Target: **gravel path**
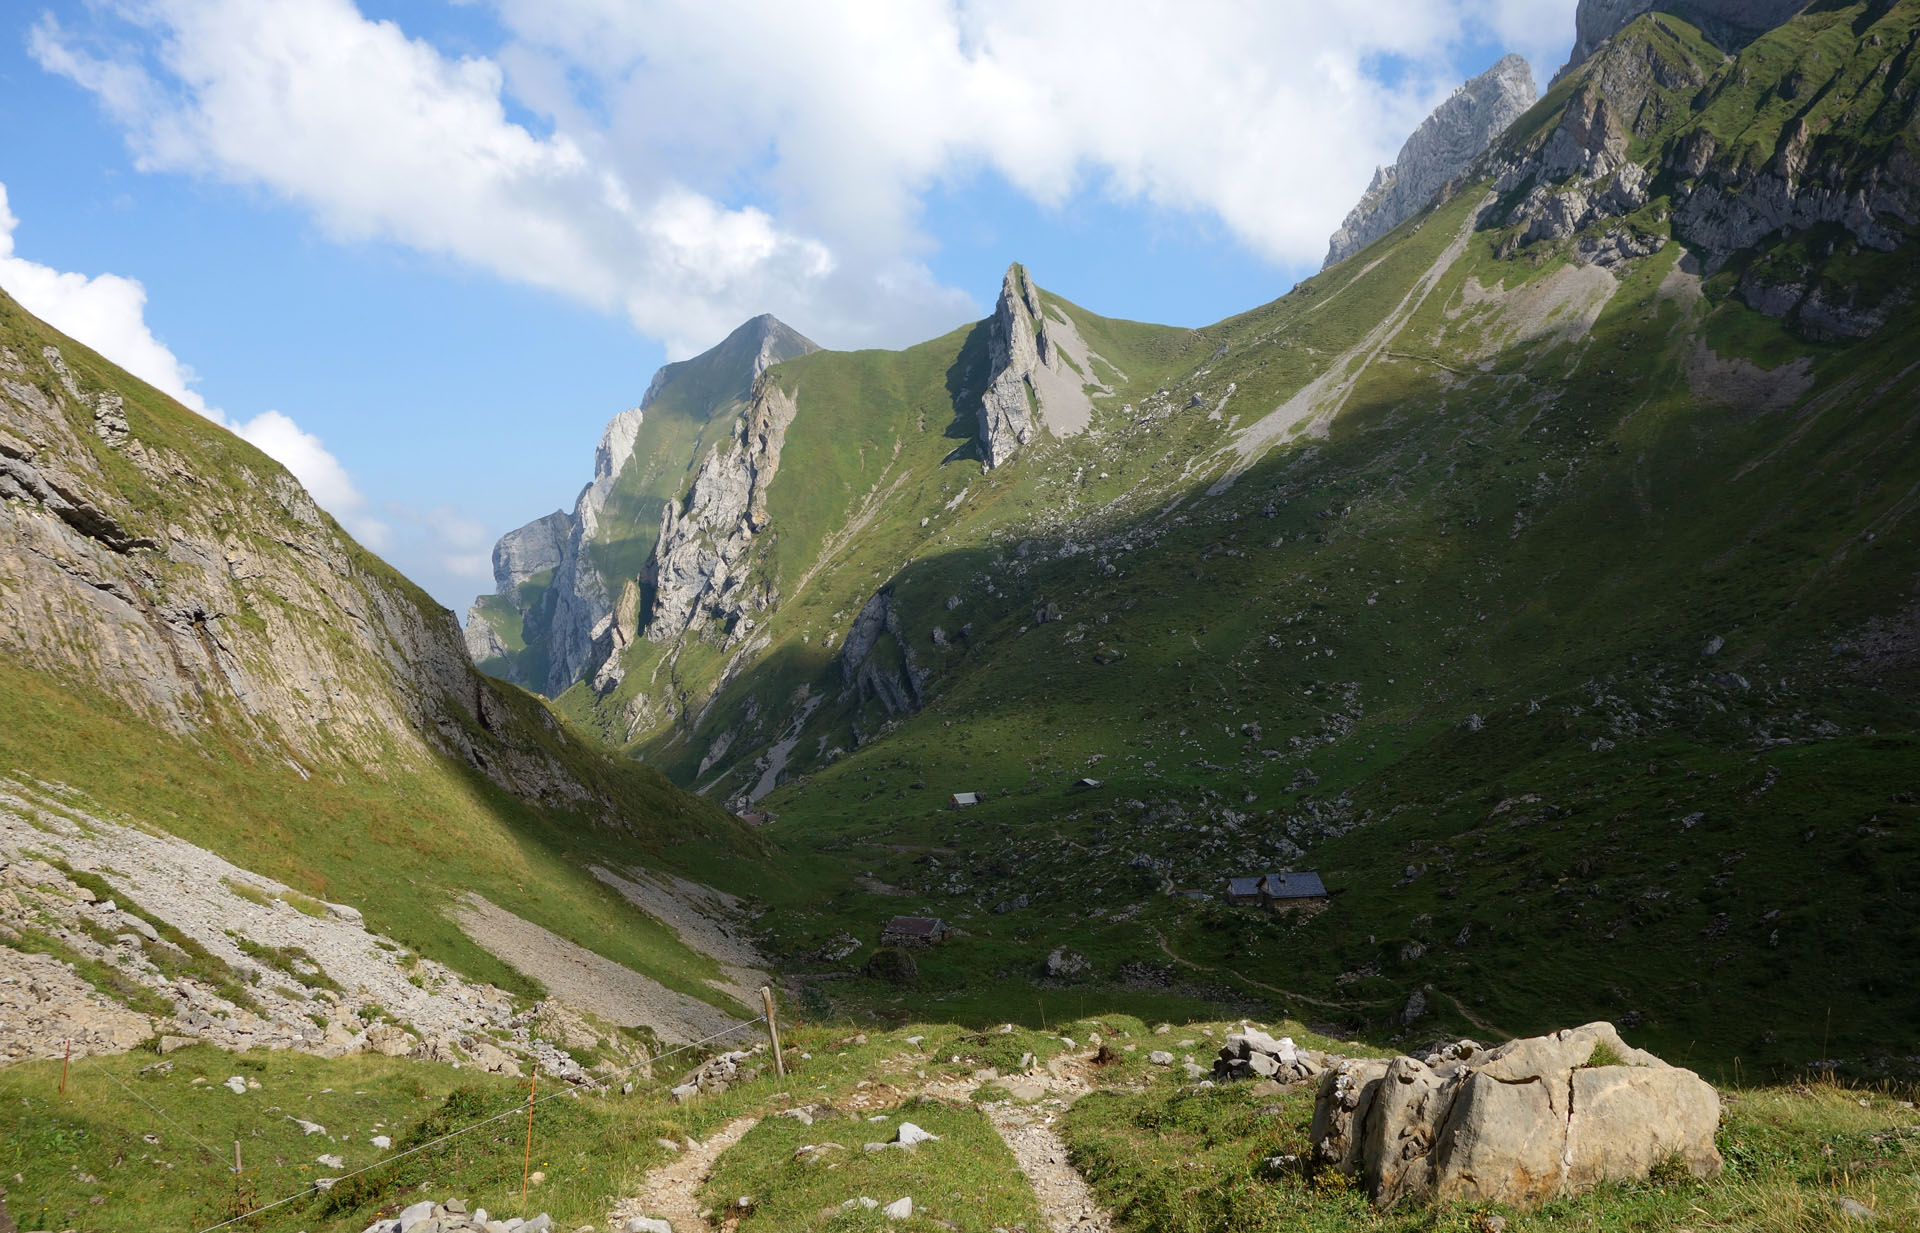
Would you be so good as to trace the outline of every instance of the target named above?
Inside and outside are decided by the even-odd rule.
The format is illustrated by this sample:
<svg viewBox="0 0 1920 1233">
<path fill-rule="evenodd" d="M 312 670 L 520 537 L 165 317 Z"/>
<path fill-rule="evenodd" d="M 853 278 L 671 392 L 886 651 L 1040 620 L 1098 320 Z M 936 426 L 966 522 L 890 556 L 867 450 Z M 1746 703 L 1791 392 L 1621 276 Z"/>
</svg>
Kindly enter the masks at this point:
<svg viewBox="0 0 1920 1233">
<path fill-rule="evenodd" d="M 1100 1206 L 1087 1183 L 1069 1161 L 1067 1148 L 1051 1125 L 1058 1113 L 1044 1104 L 1026 1107 L 996 1102 L 982 1108 L 1014 1155 L 1021 1171 L 1031 1184 L 1052 1233 L 1112 1233 L 1112 1217 Z"/>
<path fill-rule="evenodd" d="M 747 1134 L 760 1120 L 756 1117 L 742 1117 L 731 1122 L 703 1142 L 691 1142 L 665 1164 L 649 1172 L 638 1193 L 616 1204 L 609 1220 L 610 1229 L 619 1230 L 633 1217 L 665 1218 L 677 1233 L 708 1233 L 713 1227 L 699 1207 L 698 1195 L 720 1155 Z"/>
</svg>

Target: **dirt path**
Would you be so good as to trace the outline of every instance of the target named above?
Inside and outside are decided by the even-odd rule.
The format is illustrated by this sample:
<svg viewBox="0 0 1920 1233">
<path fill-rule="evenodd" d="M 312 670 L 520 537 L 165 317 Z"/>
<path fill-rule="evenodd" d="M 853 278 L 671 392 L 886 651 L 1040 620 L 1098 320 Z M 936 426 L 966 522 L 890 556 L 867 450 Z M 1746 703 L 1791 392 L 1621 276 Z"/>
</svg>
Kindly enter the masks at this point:
<svg viewBox="0 0 1920 1233">
<path fill-rule="evenodd" d="M 620 1201 L 611 1214 L 608 1227 L 618 1230 L 634 1217 L 665 1218 L 676 1233 L 709 1233 L 714 1227 L 701 1212 L 698 1196 L 719 1157 L 742 1138 L 758 1123 L 759 1117 L 744 1117 L 734 1120 L 702 1142 L 687 1146 L 664 1165 L 649 1172 L 636 1195 Z"/>
<path fill-rule="evenodd" d="M 1334 1010 L 1348 1010 L 1355 1007 L 1387 1004 L 1382 1001 L 1330 1001 L 1273 986 L 1232 971 L 1222 972 L 1218 969 L 1198 964 L 1181 956 L 1172 949 L 1160 930 L 1153 926 L 1147 926 L 1163 952 L 1175 961 L 1191 969 L 1217 975 L 1224 975 L 1245 984 L 1275 993 L 1290 999 Z"/>
<path fill-rule="evenodd" d="M 1066 1146 L 1051 1125 L 1058 1113 L 1044 1104 L 1025 1107 L 996 1102 L 982 1107 L 992 1124 L 1012 1152 L 1021 1171 L 1031 1185 L 1052 1233 L 1112 1233 L 1112 1218 L 1098 1202 L 1083 1176 L 1070 1163 Z"/>
<path fill-rule="evenodd" d="M 1051 1233 L 1113 1233 L 1113 1221 L 1069 1160 L 1068 1150 L 1052 1125 L 1074 1099 L 1094 1089 L 1089 1077 L 1093 1053 L 1053 1059 L 1044 1072 L 995 1080 L 975 1078 L 938 1078 L 887 1101 L 889 1106 L 923 1094 L 966 1107 L 984 1082 L 997 1082 L 1022 1091 L 1033 1103 L 994 1102 L 978 1106 L 1008 1147 L 1033 1190 Z M 721 1154 L 745 1136 L 760 1119 L 744 1116 L 648 1173 L 637 1193 L 617 1203 L 610 1214 L 609 1227 L 617 1230 L 636 1215 L 667 1219 L 676 1233 L 710 1233 L 714 1227 L 700 1212 L 698 1196 Z"/>
<path fill-rule="evenodd" d="M 1455 1008 L 1460 1015 L 1476 1028 L 1486 1033 L 1495 1040 L 1500 1041 L 1516 1039 L 1515 1035 L 1493 1025 L 1475 1014 L 1455 995 L 1443 992 L 1438 995 L 1446 998 Z"/>
</svg>

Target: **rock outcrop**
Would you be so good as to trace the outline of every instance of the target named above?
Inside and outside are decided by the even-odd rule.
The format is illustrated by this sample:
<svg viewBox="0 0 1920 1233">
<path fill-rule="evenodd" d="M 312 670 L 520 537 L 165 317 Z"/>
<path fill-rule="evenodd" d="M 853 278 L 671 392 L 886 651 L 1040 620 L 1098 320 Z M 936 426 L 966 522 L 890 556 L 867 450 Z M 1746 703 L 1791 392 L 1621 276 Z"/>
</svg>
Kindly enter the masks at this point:
<svg viewBox="0 0 1920 1233">
<path fill-rule="evenodd" d="M 0 650 L 31 669 L 105 693 L 162 728 L 185 734 L 215 729 L 306 763 L 384 763 L 445 753 L 479 768 L 505 788 L 530 799 L 584 800 L 586 792 L 473 671 L 456 619 L 348 538 L 286 470 L 255 449 L 60 337 L 0 293 L 0 389 L 0 609 Z"/>
<path fill-rule="evenodd" d="M 1822 246 L 1829 257 L 1847 247 L 1893 252 L 1920 220 L 1920 165 L 1901 142 L 1886 139 L 1906 123 L 1902 89 L 1845 76 L 1833 59 L 1812 48 L 1799 61 L 1758 66 L 1781 76 L 1770 92 L 1802 109 L 1783 126 L 1770 156 L 1749 137 L 1739 148 L 1722 148 L 1712 116 L 1751 111 L 1740 86 L 1753 66 L 1701 55 L 1648 19 L 1613 31 L 1576 71 L 1577 83 L 1559 122 L 1531 149 L 1509 151 L 1496 169 L 1498 190 L 1523 194 L 1505 218 L 1501 254 L 1542 241 L 1567 244 L 1575 261 L 1608 267 L 1651 254 L 1678 239 L 1710 275 L 1738 254 L 1768 249 L 1774 240 L 1824 225 L 1845 229 L 1846 241 Z M 1747 305 L 1818 341 L 1865 337 L 1879 327 L 1906 290 L 1867 299 L 1849 278 L 1823 279 L 1818 255 L 1795 257 L 1787 250 L 1748 265 L 1735 290 Z M 1753 23 L 1786 21 L 1800 6 L 1753 6 Z M 1671 120 L 1676 106 L 1699 108 L 1700 118 L 1674 132 Z M 1666 184 L 1672 212 L 1650 209 L 1656 183 Z M 1635 145 L 1656 141 L 1641 156 L 1629 156 Z M 1888 64 L 1906 62 L 1887 45 Z M 1910 45 L 1911 31 L 1895 32 Z"/>
<path fill-rule="evenodd" d="M 1275 1038 L 1257 1029 L 1246 1027 L 1242 1031 L 1229 1034 L 1218 1053 L 1212 1072 L 1214 1079 L 1223 1082 L 1266 1079 L 1289 1085 L 1317 1080 L 1329 1067 L 1338 1064 L 1341 1059 L 1312 1049 L 1299 1047 L 1290 1037 Z"/>
<path fill-rule="evenodd" d="M 1366 192 L 1330 240 L 1325 269 L 1368 246 L 1423 209 L 1439 191 L 1462 174 L 1508 126 L 1534 104 L 1538 94 L 1528 63 L 1518 55 L 1508 55 L 1483 73 L 1465 82 L 1416 129 L 1403 145 L 1393 166 L 1378 168 Z"/>
<path fill-rule="evenodd" d="M 766 493 L 777 473 L 786 432 L 799 410 L 795 398 L 771 379 L 757 380 L 751 402 L 736 422 L 733 433 L 704 458 L 684 501 L 668 503 L 654 555 L 648 566 L 655 599 L 646 626 L 646 637 L 660 642 L 717 624 L 730 635 L 743 635 L 752 629 L 751 612 L 768 606 L 775 599 L 767 587 L 752 588 L 747 553 L 755 537 L 770 524 Z"/>
<path fill-rule="evenodd" d="M 596 447 L 593 478 L 578 495 L 571 513 L 557 511 L 503 536 L 494 552 L 496 593 L 476 600 L 467 617 L 467 644 L 473 661 L 528 688 L 554 697 L 583 677 L 593 676 L 599 689 L 618 676 L 617 653 L 632 642 L 642 622 L 620 622 L 616 609 L 628 584 L 635 582 L 643 558 L 633 560 L 631 575 L 618 570 L 619 546 L 638 538 L 641 553 L 655 544 L 666 507 L 676 503 L 707 423 L 747 401 L 758 377 L 775 363 L 816 350 L 816 345 L 769 315 L 748 320 L 708 353 L 659 368 L 639 405 L 620 414 L 608 423 Z"/>
<path fill-rule="evenodd" d="M 884 589 L 870 598 L 856 617 L 841 647 L 840 670 L 843 683 L 857 692 L 861 700 L 878 699 L 889 717 L 919 709 L 924 702 L 923 689 L 924 672 L 920 669 L 893 602 L 891 589 Z M 897 649 L 901 663 L 897 669 L 879 662 L 874 653 L 883 634 L 889 637 Z"/>
<path fill-rule="evenodd" d="M 1720 1108 L 1718 1094 L 1699 1076 L 1625 1044 L 1611 1024 L 1600 1022 L 1486 1049 L 1464 1041 L 1423 1057 L 1344 1060 L 1322 1075 L 1310 1134 L 1321 1164 L 1358 1178 L 1378 1206 L 1431 1201 L 1495 1202 L 1528 1208 L 1611 1181 L 1645 1178 L 1655 1166 L 1676 1159 L 1700 1179 L 1718 1175 L 1722 1162 L 1714 1142 Z"/>
<path fill-rule="evenodd" d="M 978 436 L 986 468 L 1002 465 L 1043 427 L 1063 438 L 1086 429 L 1094 409 L 1087 388 L 1105 391 L 1108 387 L 1096 374 L 1094 360 L 1112 369 L 1105 359 L 1093 354 L 1063 310 L 1045 307 L 1039 290 L 1022 266 L 1015 264 L 1007 271 L 993 317 L 988 322 L 989 383 L 980 403 Z"/>
<path fill-rule="evenodd" d="M 1732 51 L 1808 7 L 1810 0 L 1581 0 L 1576 11 L 1576 41 L 1567 63 L 1554 76 L 1554 83 L 1590 59 L 1601 46 L 1641 14 L 1651 11 L 1670 12 L 1695 26 L 1719 46 Z"/>
</svg>

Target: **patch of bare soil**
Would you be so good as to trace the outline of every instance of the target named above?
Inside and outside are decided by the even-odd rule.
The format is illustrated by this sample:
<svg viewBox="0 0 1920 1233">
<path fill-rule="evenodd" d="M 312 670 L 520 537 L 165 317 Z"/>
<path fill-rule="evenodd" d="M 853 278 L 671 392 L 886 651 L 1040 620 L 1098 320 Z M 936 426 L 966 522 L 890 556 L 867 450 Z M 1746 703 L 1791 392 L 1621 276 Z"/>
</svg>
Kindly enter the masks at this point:
<svg viewBox="0 0 1920 1233">
<path fill-rule="evenodd" d="M 739 898 L 689 879 L 630 868 L 626 877 L 597 865 L 589 867 L 595 876 L 620 892 L 629 902 L 673 928 L 685 945 L 713 959 L 722 969 L 723 979 L 707 982 L 747 1006 L 754 1006 L 760 986 L 770 984 L 769 966 L 739 926 L 745 917 Z"/>
<path fill-rule="evenodd" d="M 677 1043 L 699 1040 L 740 1026 L 740 1022 L 705 1002 L 676 991 L 509 912 L 470 892 L 452 911 L 453 919 L 470 938 L 519 972 L 545 986 L 553 996 L 619 1025 L 649 1027 L 663 1040 Z"/>
</svg>

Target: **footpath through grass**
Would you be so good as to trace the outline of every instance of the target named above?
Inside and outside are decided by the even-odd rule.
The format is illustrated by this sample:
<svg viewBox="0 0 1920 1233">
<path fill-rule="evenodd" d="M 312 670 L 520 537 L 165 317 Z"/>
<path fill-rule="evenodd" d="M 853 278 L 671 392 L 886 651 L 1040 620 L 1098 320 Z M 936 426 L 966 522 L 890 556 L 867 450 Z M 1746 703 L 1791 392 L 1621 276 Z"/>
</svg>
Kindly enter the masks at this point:
<svg viewBox="0 0 1920 1233">
<path fill-rule="evenodd" d="M 162 1057 L 147 1051 L 75 1062 L 63 1097 L 58 1060 L 0 1069 L 0 1169 L 16 1226 L 111 1233 L 132 1229 L 198 1231 L 286 1195 L 300 1196 L 237 1228 L 352 1233 L 414 1201 L 458 1196 L 504 1219 L 547 1211 L 561 1228 L 605 1227 L 610 1207 L 677 1154 L 659 1141 L 704 1140 L 738 1116 L 766 1119 L 720 1158 L 701 1200 L 716 1209 L 748 1196 L 741 1231 L 1042 1227 L 1033 1194 L 977 1105 L 1011 1096 L 987 1080 L 969 1103 L 923 1099 L 923 1089 L 992 1068 L 1004 1077 L 1105 1044 L 1114 1061 L 1091 1069 L 1095 1090 L 1056 1115 L 1072 1161 L 1129 1233 L 1347 1233 L 1479 1233 L 1500 1217 L 1509 1233 L 1561 1230 L 1834 1230 L 1857 1228 L 1842 1199 L 1868 1208 L 1878 1229 L 1920 1228 L 1920 1116 L 1903 1093 L 1819 1083 L 1724 1091 L 1723 1177 L 1707 1184 L 1676 1176 L 1612 1186 L 1532 1212 L 1460 1204 L 1379 1214 L 1346 1182 L 1308 1169 L 1312 1090 L 1257 1096 L 1251 1084 L 1201 1088 L 1185 1080 L 1179 1061 L 1206 1062 L 1235 1022 L 1193 1023 L 1162 1032 L 1121 1015 L 1059 1024 L 1056 1032 L 918 1024 L 884 1032 L 833 1022 L 787 1026 L 789 1074 L 781 1080 L 762 1055 L 763 1072 L 725 1092 L 676 1106 L 665 1091 L 688 1070 L 689 1054 L 664 1062 L 629 1095 L 543 1087 L 535 1110 L 532 1167 L 545 1177 L 520 1201 L 527 1082 L 432 1063 L 368 1056 L 326 1060 L 290 1053 L 229 1054 L 201 1045 Z M 912 1151 L 865 1152 L 865 1143 L 889 1141 L 905 1119 L 941 1137 Z M 839 1206 L 864 1194 L 882 1204 L 912 1195 L 915 1219 L 891 1225 L 875 1210 Z M 1358 1054 L 1378 1051 L 1316 1036 L 1290 1020 L 1267 1026 L 1306 1044 Z M 804 1161 L 795 1152 L 828 1141 L 845 1145 Z M 455 1132 L 454 1137 L 389 1164 L 390 1156 Z M 1175 1066 L 1152 1066 L 1149 1051 L 1172 1051 Z M 328 1192 L 309 1190 L 318 1176 L 344 1178 Z M 769 1115 L 806 1106 L 814 1122 Z M 237 1139 L 245 1170 L 230 1171 Z"/>
</svg>

